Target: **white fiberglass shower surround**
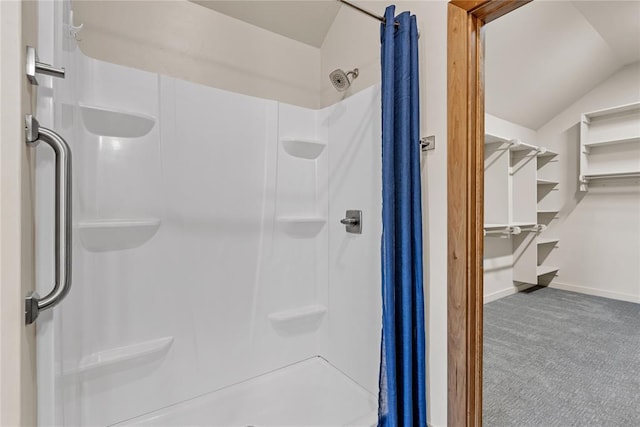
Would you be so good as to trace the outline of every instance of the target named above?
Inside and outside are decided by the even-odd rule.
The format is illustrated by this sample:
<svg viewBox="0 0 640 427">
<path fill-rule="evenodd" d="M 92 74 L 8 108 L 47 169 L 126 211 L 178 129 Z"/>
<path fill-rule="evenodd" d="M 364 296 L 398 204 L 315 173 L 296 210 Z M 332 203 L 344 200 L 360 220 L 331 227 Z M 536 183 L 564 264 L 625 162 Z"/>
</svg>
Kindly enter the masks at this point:
<svg viewBox="0 0 640 427">
<path fill-rule="evenodd" d="M 64 39 L 54 61 L 67 67 L 66 77 L 39 91 L 41 115 L 53 118 L 41 120 L 68 140 L 73 155 L 73 285 L 67 298 L 51 313 L 43 314 L 38 321 L 39 420 L 41 425 L 376 425 L 381 318 L 380 263 L 381 206 L 380 95 L 377 85 L 327 108 L 314 110 L 234 93 L 84 57 L 71 37 Z M 38 242 L 51 241 L 51 154 L 41 148 L 37 151 L 38 209 Z M 47 245 L 38 245 L 38 286 L 45 292 L 51 276 L 51 255 Z M 362 210 L 362 234 L 349 234 L 340 222 L 347 210 Z"/>
</svg>

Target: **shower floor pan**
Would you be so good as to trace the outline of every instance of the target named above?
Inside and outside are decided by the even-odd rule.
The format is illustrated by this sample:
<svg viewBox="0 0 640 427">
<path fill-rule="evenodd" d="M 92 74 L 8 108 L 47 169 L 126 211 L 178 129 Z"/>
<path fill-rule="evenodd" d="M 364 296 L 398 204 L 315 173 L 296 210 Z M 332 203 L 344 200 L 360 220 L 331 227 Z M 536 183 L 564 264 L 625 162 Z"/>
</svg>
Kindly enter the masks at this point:
<svg viewBox="0 0 640 427">
<path fill-rule="evenodd" d="M 320 357 L 314 357 L 235 385 L 117 424 L 117 426 L 256 426 L 375 426 L 377 422 L 377 398 Z"/>
</svg>

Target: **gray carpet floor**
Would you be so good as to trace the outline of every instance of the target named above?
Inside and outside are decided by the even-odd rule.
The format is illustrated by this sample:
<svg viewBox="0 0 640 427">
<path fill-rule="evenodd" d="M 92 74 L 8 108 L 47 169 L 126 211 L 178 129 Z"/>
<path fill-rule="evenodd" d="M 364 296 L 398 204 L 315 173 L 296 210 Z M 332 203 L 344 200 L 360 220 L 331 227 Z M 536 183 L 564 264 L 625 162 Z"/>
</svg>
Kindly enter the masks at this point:
<svg viewBox="0 0 640 427">
<path fill-rule="evenodd" d="M 483 424 L 488 427 L 505 426 L 569 426 L 640 427 L 640 305 L 553 289 L 538 287 L 531 291 L 523 292 L 484 305 L 484 385 Z"/>
</svg>

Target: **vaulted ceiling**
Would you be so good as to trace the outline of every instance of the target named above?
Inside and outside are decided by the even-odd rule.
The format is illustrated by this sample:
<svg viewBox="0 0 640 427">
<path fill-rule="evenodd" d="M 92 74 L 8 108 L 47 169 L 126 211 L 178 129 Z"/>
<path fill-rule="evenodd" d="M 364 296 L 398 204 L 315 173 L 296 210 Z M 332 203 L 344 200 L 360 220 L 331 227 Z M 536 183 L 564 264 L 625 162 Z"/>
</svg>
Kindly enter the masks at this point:
<svg viewBox="0 0 640 427">
<path fill-rule="evenodd" d="M 576 1 L 536 0 L 486 26 L 486 105 L 488 113 L 536 130 L 588 91 L 624 66 L 640 60 L 640 0 L 617 1 L 605 0 Z M 315 47 L 321 46 L 341 5 L 335 0 L 294 1 L 240 0 L 229 1 L 213 0 L 189 0 L 219 12 Z M 356 2 L 370 8 L 373 2 Z"/>
<path fill-rule="evenodd" d="M 491 114 L 533 129 L 539 128 L 599 83 L 626 65 L 640 60 L 640 1 L 551 1 L 537 0 L 487 25 L 486 36 L 485 80 L 486 84 L 486 110 Z"/>
<path fill-rule="evenodd" d="M 340 8 L 340 4 L 336 0 L 274 1 L 236 0 L 232 1 L 216 0 L 189 0 L 193 2 L 235 18 L 315 47 L 320 47 L 334 19 Z"/>
</svg>

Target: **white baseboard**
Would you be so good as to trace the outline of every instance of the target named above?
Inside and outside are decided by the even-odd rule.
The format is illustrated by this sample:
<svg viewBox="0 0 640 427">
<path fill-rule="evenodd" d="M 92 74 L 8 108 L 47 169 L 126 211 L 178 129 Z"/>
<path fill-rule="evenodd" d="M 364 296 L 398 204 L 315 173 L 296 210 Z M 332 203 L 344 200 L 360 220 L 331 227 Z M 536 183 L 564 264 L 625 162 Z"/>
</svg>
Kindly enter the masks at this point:
<svg viewBox="0 0 640 427">
<path fill-rule="evenodd" d="M 518 292 L 518 287 L 517 289 L 514 285 L 513 287 L 494 292 L 489 294 L 485 294 L 483 298 L 483 303 L 486 304 L 516 293 Z"/>
<path fill-rule="evenodd" d="M 636 303 L 640 303 L 640 295 L 636 295 L 613 292 L 594 288 L 584 287 L 575 285 L 553 282 L 547 287 L 563 290 L 590 295 L 613 299 Z"/>
<path fill-rule="evenodd" d="M 484 295 L 483 300 L 483 304 L 488 304 L 486 303 L 492 302 L 510 295 L 512 295 L 524 290 L 537 285 L 531 284 L 518 284 L 506 289 L 505 289 L 488 294 Z"/>
</svg>

